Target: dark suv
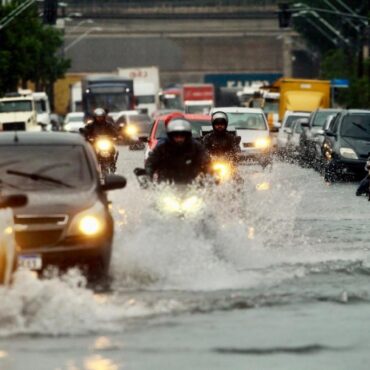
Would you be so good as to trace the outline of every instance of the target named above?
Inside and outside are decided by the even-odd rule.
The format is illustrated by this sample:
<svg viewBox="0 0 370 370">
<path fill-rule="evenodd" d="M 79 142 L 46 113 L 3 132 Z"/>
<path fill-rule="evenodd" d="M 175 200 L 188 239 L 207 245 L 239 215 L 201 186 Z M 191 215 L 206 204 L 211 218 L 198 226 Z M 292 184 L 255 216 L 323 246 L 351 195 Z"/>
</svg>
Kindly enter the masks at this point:
<svg viewBox="0 0 370 370">
<path fill-rule="evenodd" d="M 35 270 L 41 270 L 52 264 L 62 268 L 76 265 L 87 266 L 91 276 L 102 277 L 108 273 L 111 255 L 113 232 L 113 221 L 109 209 L 106 191 L 125 187 L 126 179 L 117 175 L 108 175 L 103 185 L 101 184 L 96 157 L 92 148 L 81 136 L 67 133 L 42 133 L 20 132 L 16 133 L 1 133 L 0 138 L 0 175 L 3 193 L 23 192 L 28 198 L 28 204 L 14 210 L 15 235 L 16 241 L 20 248 L 18 265 Z"/>
<path fill-rule="evenodd" d="M 344 175 L 363 175 L 366 161 L 370 151 L 370 110 L 344 110 L 338 114 L 334 120 L 332 120 L 328 128 L 325 132 L 325 137 L 322 146 L 325 179 L 328 181 L 334 181 Z"/>
<path fill-rule="evenodd" d="M 335 115 L 341 111 L 340 109 L 318 109 L 311 113 L 308 122 L 302 123 L 303 131 L 300 137 L 299 148 L 299 157 L 301 164 L 308 166 L 317 167 L 316 164 L 317 160 L 316 155 L 317 151 L 316 149 L 317 143 L 320 147 L 324 138 L 324 124 L 327 118 L 332 115 Z"/>
</svg>

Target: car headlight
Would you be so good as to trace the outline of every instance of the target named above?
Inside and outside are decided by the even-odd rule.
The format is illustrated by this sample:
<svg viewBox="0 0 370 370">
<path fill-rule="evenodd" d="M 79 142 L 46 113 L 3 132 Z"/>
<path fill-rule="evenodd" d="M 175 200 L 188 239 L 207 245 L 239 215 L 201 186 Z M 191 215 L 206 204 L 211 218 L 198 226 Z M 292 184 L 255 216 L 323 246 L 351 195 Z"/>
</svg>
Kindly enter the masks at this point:
<svg viewBox="0 0 370 370">
<path fill-rule="evenodd" d="M 181 201 L 174 196 L 170 195 L 166 196 L 164 196 L 164 197 L 160 199 L 160 208 L 165 212 L 170 213 L 181 212 Z"/>
<path fill-rule="evenodd" d="M 342 147 L 344 148 L 340 148 L 340 153 L 342 157 L 349 159 L 358 159 L 358 157 L 354 150 L 350 148 L 348 148 Z"/>
<path fill-rule="evenodd" d="M 76 235 L 93 236 L 97 236 L 101 234 L 106 230 L 107 224 L 106 217 L 106 213 L 103 205 L 99 202 L 92 207 L 74 216 L 71 223 L 68 231 L 68 235 Z"/>
<path fill-rule="evenodd" d="M 217 161 L 212 164 L 212 169 L 219 180 L 228 180 L 231 178 L 232 172 L 231 166 L 229 163 L 225 162 Z"/>
<path fill-rule="evenodd" d="M 70 124 L 66 124 L 65 126 L 64 124 L 64 130 L 66 131 L 70 131 L 71 129 L 71 125 Z"/>
<path fill-rule="evenodd" d="M 255 141 L 255 148 L 262 149 L 266 149 L 270 147 L 270 139 L 268 138 L 260 138 Z"/>
<path fill-rule="evenodd" d="M 96 142 L 96 146 L 97 150 L 105 152 L 108 152 L 112 150 L 113 146 L 112 142 L 110 140 L 106 139 L 98 139 Z"/>
<path fill-rule="evenodd" d="M 128 136 L 133 137 L 137 136 L 138 130 L 136 126 L 133 126 L 131 125 L 126 127 L 125 131 Z"/>
</svg>

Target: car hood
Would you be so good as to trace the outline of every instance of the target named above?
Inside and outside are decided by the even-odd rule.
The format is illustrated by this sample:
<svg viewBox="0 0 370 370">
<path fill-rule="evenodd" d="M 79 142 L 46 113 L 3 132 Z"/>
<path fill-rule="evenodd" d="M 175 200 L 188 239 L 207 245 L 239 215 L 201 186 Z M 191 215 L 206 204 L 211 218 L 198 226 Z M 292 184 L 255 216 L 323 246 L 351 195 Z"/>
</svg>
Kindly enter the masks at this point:
<svg viewBox="0 0 370 370">
<path fill-rule="evenodd" d="M 33 192 L 27 192 L 28 202 L 26 206 L 14 209 L 14 213 L 17 215 L 24 214 L 36 214 L 40 215 L 63 214 L 73 215 L 91 207 L 95 204 L 98 199 L 96 190 L 93 186 L 90 190 L 79 191 L 75 189 L 65 191 L 65 190 L 58 192 L 56 191 L 50 192 L 50 190 Z"/>
<path fill-rule="evenodd" d="M 236 134 L 241 137 L 241 143 L 250 143 L 260 138 L 264 138 L 269 136 L 269 132 L 264 130 L 254 130 L 242 129 L 238 129 L 237 131 L 236 129 Z"/>
<path fill-rule="evenodd" d="M 363 158 L 367 158 L 370 151 L 370 140 L 364 140 L 352 138 L 344 137 L 342 138 L 343 142 L 343 143 L 342 147 L 347 146 L 351 148 L 356 152 L 358 156 Z"/>
</svg>

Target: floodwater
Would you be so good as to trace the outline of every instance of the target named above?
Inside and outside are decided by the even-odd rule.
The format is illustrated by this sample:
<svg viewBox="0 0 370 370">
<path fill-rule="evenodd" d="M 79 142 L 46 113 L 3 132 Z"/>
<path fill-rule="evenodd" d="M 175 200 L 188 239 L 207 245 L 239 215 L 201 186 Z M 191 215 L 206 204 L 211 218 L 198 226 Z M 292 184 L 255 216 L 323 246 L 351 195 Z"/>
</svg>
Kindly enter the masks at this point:
<svg viewBox="0 0 370 370">
<path fill-rule="evenodd" d="M 170 190 L 145 191 L 140 189 L 132 173 L 132 168 L 142 165 L 143 151 L 131 152 L 121 148 L 118 171 L 128 177 L 128 188 L 111 193 L 116 230 L 111 270 L 112 280 L 109 289 L 89 289 L 78 271 L 72 270 L 65 276 L 39 280 L 30 272 L 18 272 L 12 287 L 0 289 L 0 370 L 34 370 L 199 369 L 368 369 L 370 361 L 370 242 L 370 205 L 366 199 L 354 196 L 356 183 L 343 183 L 327 186 L 316 172 L 290 164 L 275 163 L 271 172 L 264 173 L 257 168 L 243 168 L 244 185 L 237 189 L 227 184 L 205 193 L 201 189 L 199 195 L 205 204 L 197 216 L 184 218 L 163 215 L 154 207 L 157 197 Z"/>
</svg>

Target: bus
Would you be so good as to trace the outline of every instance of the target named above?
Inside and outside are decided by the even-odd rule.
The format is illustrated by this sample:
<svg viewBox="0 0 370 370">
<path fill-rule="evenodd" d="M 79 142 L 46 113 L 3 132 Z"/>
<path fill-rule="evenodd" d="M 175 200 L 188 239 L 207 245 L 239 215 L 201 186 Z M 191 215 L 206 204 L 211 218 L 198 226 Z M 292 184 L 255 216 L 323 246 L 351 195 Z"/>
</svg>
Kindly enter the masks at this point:
<svg viewBox="0 0 370 370">
<path fill-rule="evenodd" d="M 133 88 L 133 80 L 132 80 L 114 75 L 96 76 L 98 75 L 87 75 L 82 81 L 82 109 L 86 116 L 91 116 L 94 110 L 99 107 L 107 110 L 112 117 L 122 111 L 132 110 L 135 109 L 135 100 Z"/>
</svg>

